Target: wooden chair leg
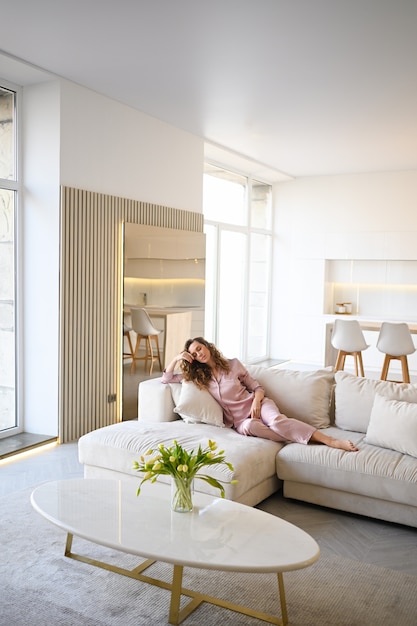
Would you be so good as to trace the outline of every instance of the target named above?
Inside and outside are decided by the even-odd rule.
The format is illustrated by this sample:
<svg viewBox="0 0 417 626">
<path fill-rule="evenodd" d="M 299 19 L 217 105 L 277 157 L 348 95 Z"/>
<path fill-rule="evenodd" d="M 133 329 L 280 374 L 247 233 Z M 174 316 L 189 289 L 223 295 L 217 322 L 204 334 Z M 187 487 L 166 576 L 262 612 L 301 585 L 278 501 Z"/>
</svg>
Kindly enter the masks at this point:
<svg viewBox="0 0 417 626">
<path fill-rule="evenodd" d="M 352 354 L 354 362 L 355 375 L 358 376 L 358 352 L 355 352 Z"/>
<path fill-rule="evenodd" d="M 131 368 L 130 367 L 130 371 L 131 375 L 135 370 L 136 368 L 136 355 L 138 351 L 139 347 L 140 339 L 138 335 L 136 338 L 135 348 L 133 352 Z"/>
<path fill-rule="evenodd" d="M 159 344 L 158 335 L 155 335 L 154 337 L 156 345 L 157 355 L 158 360 L 160 369 L 161 373 L 162 371 L 162 366 L 160 357 Z"/>
<path fill-rule="evenodd" d="M 383 380 L 387 380 L 389 367 L 391 359 L 391 356 L 387 354 L 384 359 L 381 375 L 380 379 Z"/>
<path fill-rule="evenodd" d="M 363 361 L 362 356 L 362 352 L 358 352 L 357 355 L 358 360 L 359 364 L 360 373 L 362 377 L 365 377 L 364 372 Z"/>
<path fill-rule="evenodd" d="M 130 332 L 128 332 L 124 333 L 124 336 L 127 337 L 128 342 L 130 351 L 129 353 L 125 353 L 123 354 L 124 358 L 133 358 L 134 350 L 133 352 L 133 347 L 131 339 Z"/>
<path fill-rule="evenodd" d="M 132 363 L 130 372 L 133 373 L 136 368 L 136 361 L 140 360 L 144 360 L 144 368 L 146 372 L 148 361 L 150 361 L 150 366 L 149 375 L 151 375 L 153 370 L 153 363 L 157 360 L 159 364 L 162 373 L 162 365 L 160 357 L 158 337 L 157 335 L 151 335 L 147 336 L 141 335 L 137 335 L 136 343 L 134 352 L 132 349 Z M 140 347 L 140 343 L 143 338 L 145 341 L 145 354 L 142 358 L 137 356 L 139 352 Z M 152 345 L 152 340 L 155 340 L 155 345 L 156 353 L 154 352 L 154 348 Z"/>
<path fill-rule="evenodd" d="M 336 371 L 341 370 L 343 370 L 344 367 L 345 357 L 346 356 L 344 352 L 343 351 L 339 351 L 337 357 L 335 368 Z"/>
<path fill-rule="evenodd" d="M 410 383 L 409 369 L 408 366 L 408 360 L 406 355 L 402 355 L 400 358 L 402 370 L 402 374 L 403 382 L 408 383 Z"/>
<path fill-rule="evenodd" d="M 131 366 L 130 373 L 134 372 L 136 368 L 136 361 L 140 359 L 137 356 L 140 347 L 140 343 L 142 339 L 142 338 L 146 338 L 142 335 L 137 335 L 135 347 L 135 349 L 133 353 L 132 364 Z"/>
<path fill-rule="evenodd" d="M 359 377 L 359 373 L 364 378 L 364 370 L 362 356 L 362 352 L 347 352 L 340 350 L 338 353 L 336 362 L 335 367 L 335 371 L 344 370 L 346 358 L 346 356 L 352 356 L 354 361 L 354 365 L 355 375 Z"/>
<path fill-rule="evenodd" d="M 145 364 L 145 368 L 146 368 L 147 360 L 150 359 L 150 366 L 149 375 L 151 375 L 152 374 L 154 358 L 153 353 L 153 349 L 152 345 L 151 336 L 147 336 L 147 347 Z"/>
<path fill-rule="evenodd" d="M 159 363 L 160 370 L 162 373 L 162 366 L 160 358 L 159 346 L 158 335 L 153 335 L 149 337 L 150 356 L 149 357 L 151 361 L 150 369 L 149 373 L 151 376 L 153 369 L 153 363 L 156 361 L 160 362 Z M 155 353 L 154 353 L 151 341 L 154 340 L 155 344 Z"/>
</svg>

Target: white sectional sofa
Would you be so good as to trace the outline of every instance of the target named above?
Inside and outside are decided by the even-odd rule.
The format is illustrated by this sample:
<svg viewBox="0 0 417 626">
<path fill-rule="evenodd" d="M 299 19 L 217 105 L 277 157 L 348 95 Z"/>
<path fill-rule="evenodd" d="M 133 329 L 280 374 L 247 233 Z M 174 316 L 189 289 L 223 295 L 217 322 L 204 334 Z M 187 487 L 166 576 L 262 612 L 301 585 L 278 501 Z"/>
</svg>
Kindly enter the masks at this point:
<svg viewBox="0 0 417 626">
<path fill-rule="evenodd" d="M 222 413 L 219 406 L 207 392 L 200 392 L 191 384 L 162 384 L 159 377 L 140 383 L 138 401 L 139 419 L 108 426 L 84 435 L 79 441 L 79 459 L 84 465 L 84 477 L 117 478 L 131 482 L 133 488 L 139 484 L 140 477 L 132 468 L 132 462 L 151 448 L 156 448 L 159 443 L 170 445 L 174 439 L 190 448 L 207 445 L 208 438 L 215 441 L 235 468 L 233 473 L 223 467 L 210 468 L 215 477 L 228 483 L 232 478 L 238 480 L 236 484 L 226 484 L 226 497 L 250 505 L 255 505 L 275 492 L 283 485 L 284 496 L 333 508 L 417 527 L 417 385 L 402 384 L 357 377 L 345 372 L 334 372 L 330 369 L 305 372 L 248 366 L 250 373 L 264 386 L 267 395 L 275 400 L 282 412 L 289 416 L 308 422 L 334 436 L 352 440 L 359 448 L 358 452 L 347 452 L 316 444 L 280 444 L 261 439 L 241 436 L 233 430 L 222 427 Z M 195 489 L 215 495 L 219 494 L 203 481 L 195 480 Z"/>
</svg>

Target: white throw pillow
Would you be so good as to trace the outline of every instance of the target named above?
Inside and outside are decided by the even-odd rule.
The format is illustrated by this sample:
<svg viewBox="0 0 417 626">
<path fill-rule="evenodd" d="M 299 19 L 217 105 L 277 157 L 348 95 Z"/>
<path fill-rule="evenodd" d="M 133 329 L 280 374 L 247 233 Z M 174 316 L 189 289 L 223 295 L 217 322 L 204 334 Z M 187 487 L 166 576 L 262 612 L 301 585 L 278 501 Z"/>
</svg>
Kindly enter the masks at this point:
<svg viewBox="0 0 417 626">
<path fill-rule="evenodd" d="M 377 393 L 387 398 L 408 402 L 417 402 L 417 386 L 405 383 L 399 383 L 359 377 L 344 371 L 337 371 L 335 375 L 336 386 L 335 391 L 335 423 L 337 427 L 345 430 L 366 433 L 368 427 L 375 396 Z"/>
<path fill-rule="evenodd" d="M 223 410 L 219 403 L 214 399 L 208 391 L 204 389 L 200 390 L 195 384 L 191 382 L 183 381 L 180 385 L 176 384 L 175 387 L 180 387 L 179 399 L 175 397 L 179 391 L 175 390 L 173 395 L 175 404 L 174 412 L 180 415 L 183 420 L 189 423 L 204 423 L 220 427 L 224 427 L 223 418 Z M 174 384 L 170 386 L 173 388 Z"/>
<path fill-rule="evenodd" d="M 417 403 L 414 403 L 388 399 L 376 393 L 365 439 L 366 443 L 385 448 L 391 449 L 417 458 Z"/>
<path fill-rule="evenodd" d="M 334 383 L 333 369 L 323 369 L 311 371 L 300 371 L 294 370 L 265 368 L 261 366 L 250 365 L 247 369 L 251 375 L 264 387 L 266 395 L 276 403 L 280 411 L 288 417 L 297 419 L 318 428 L 327 428 L 330 424 L 330 414 L 332 391 Z"/>
</svg>

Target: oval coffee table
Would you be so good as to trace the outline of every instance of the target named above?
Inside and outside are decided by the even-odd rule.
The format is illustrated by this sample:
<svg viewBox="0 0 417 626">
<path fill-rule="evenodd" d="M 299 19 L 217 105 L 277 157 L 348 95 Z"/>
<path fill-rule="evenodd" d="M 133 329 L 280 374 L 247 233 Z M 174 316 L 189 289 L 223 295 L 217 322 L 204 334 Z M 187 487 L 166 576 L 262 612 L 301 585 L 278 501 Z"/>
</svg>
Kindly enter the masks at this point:
<svg viewBox="0 0 417 626">
<path fill-rule="evenodd" d="M 276 624 L 288 623 L 283 577 L 283 572 L 304 568 L 314 563 L 319 557 L 319 547 L 313 538 L 297 527 L 266 512 L 228 500 L 209 496 L 198 492 L 194 493 L 194 510 L 190 513 L 173 513 L 170 508 L 170 487 L 163 484 L 146 485 L 138 498 L 131 484 L 115 480 L 87 479 L 72 479 L 46 483 L 35 489 L 30 498 L 35 510 L 55 525 L 67 532 L 65 556 L 171 590 L 169 624 L 179 624 L 204 601 Z M 190 567 L 223 571 L 259 573 L 273 573 L 277 575 L 282 618 L 277 617 L 182 587 L 183 567 Z M 147 559 L 133 570 L 124 569 L 71 552 L 74 535 L 107 547 Z M 155 561 L 174 564 L 172 584 L 142 574 Z M 180 611 L 180 598 L 182 594 L 192 598 Z"/>
</svg>

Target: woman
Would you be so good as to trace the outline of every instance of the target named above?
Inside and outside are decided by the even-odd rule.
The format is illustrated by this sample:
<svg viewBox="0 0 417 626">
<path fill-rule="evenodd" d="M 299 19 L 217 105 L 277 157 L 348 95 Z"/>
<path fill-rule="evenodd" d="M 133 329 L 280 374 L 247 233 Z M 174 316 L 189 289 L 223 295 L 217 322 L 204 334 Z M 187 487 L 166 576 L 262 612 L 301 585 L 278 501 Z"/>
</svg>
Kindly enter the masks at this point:
<svg viewBox="0 0 417 626">
<path fill-rule="evenodd" d="M 314 442 L 347 451 L 355 451 L 359 449 L 349 440 L 342 440 L 329 436 L 305 423 L 281 414 L 275 403 L 270 399 L 265 397 L 264 389 L 249 373 L 238 359 L 226 359 L 213 344 L 200 337 L 187 340 L 183 351 L 173 359 L 163 372 L 162 383 L 179 382 L 183 379 L 194 383 L 201 389 L 207 389 L 223 409 L 225 427 L 233 428 L 242 435 L 261 437 L 279 442 L 296 442 L 304 444 Z M 176 374 L 175 370 L 179 362 L 183 374 Z"/>
</svg>

